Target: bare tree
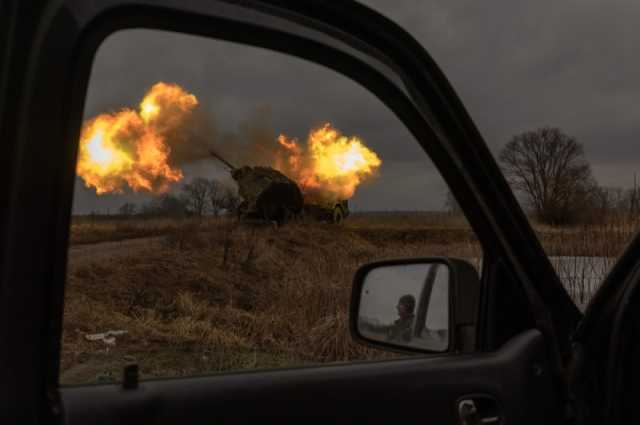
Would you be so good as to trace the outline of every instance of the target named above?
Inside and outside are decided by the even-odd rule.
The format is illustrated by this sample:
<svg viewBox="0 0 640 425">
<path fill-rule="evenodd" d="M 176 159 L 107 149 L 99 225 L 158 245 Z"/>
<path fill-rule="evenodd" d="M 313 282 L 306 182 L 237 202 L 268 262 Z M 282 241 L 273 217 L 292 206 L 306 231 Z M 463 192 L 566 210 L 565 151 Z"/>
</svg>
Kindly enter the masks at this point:
<svg viewBox="0 0 640 425">
<path fill-rule="evenodd" d="M 140 214 L 144 216 L 149 216 L 182 217 L 188 214 L 187 207 L 184 199 L 170 194 L 166 194 L 142 204 L 140 210 Z"/>
<path fill-rule="evenodd" d="M 630 215 L 637 215 L 639 204 L 639 194 L 637 180 L 637 175 L 638 174 L 634 173 L 634 184 L 633 189 L 628 190 L 628 211 Z"/>
<path fill-rule="evenodd" d="M 242 200 L 236 192 L 228 187 L 224 188 L 223 200 L 222 204 L 224 209 L 229 213 L 235 213 L 237 212 Z"/>
<path fill-rule="evenodd" d="M 582 145 L 557 128 L 544 127 L 533 131 L 524 132 L 513 137 L 501 151 L 499 159 L 512 187 L 524 193 L 538 218 L 544 222 L 552 224 L 563 224 L 575 220 L 583 208 L 593 199 L 594 191 L 597 186 L 592 176 L 591 169 L 585 158 Z"/>
<path fill-rule="evenodd" d="M 454 215 L 458 215 L 462 214 L 462 211 L 460 206 L 453 194 L 450 190 L 448 190 L 445 196 L 445 209 L 450 213 Z"/>
<path fill-rule="evenodd" d="M 128 202 L 121 205 L 118 210 L 119 214 L 126 217 L 129 217 L 135 214 L 136 210 L 136 205 L 132 203 Z"/>
<path fill-rule="evenodd" d="M 604 187 L 600 189 L 602 192 L 600 196 L 601 203 L 600 205 L 605 213 L 614 213 L 623 215 L 626 214 L 632 214 L 635 201 L 635 193 L 634 189 L 625 189 L 621 187 Z"/>
<path fill-rule="evenodd" d="M 217 217 L 220 213 L 221 210 L 225 208 L 225 195 L 226 189 L 218 180 L 213 179 L 208 181 L 207 199 L 210 208 L 213 215 Z"/>
<path fill-rule="evenodd" d="M 640 193 L 634 181 L 634 188 L 624 189 L 619 187 L 615 188 L 608 188 L 611 194 L 612 204 L 616 212 L 633 217 L 638 216 L 639 198 Z"/>
<path fill-rule="evenodd" d="M 206 210 L 209 188 L 209 182 L 206 178 L 193 178 L 190 183 L 183 184 L 182 189 L 182 196 L 190 212 L 197 216 L 202 216 Z"/>
</svg>

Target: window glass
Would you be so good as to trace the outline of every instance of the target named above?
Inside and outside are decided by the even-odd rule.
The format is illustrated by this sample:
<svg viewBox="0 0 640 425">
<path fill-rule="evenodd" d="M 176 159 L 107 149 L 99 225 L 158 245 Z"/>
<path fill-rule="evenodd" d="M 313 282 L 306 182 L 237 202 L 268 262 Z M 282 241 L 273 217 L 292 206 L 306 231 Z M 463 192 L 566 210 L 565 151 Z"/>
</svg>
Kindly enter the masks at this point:
<svg viewBox="0 0 640 425">
<path fill-rule="evenodd" d="M 389 358 L 390 354 L 353 343 L 348 330 L 348 309 L 354 272 L 361 264 L 387 258 L 441 256 L 457 256 L 478 264 L 481 254 L 480 246 L 435 168 L 404 126 L 379 100 L 349 79 L 316 64 L 258 48 L 173 33 L 145 30 L 126 30 L 110 36 L 98 50 L 92 70 L 79 146 L 71 231 L 63 333 L 61 383 L 70 384 L 120 381 L 124 365 L 138 363 L 142 378 L 194 375 L 232 370 L 311 365 L 329 362 Z M 445 303 L 447 295 L 435 287 L 431 302 Z M 428 317 L 428 323 L 436 333 L 442 318 Z"/>
<path fill-rule="evenodd" d="M 584 308 L 610 269 L 639 229 L 640 183 L 638 160 L 638 110 L 635 106 L 640 92 L 636 29 L 640 11 L 638 3 L 625 1 L 559 2 L 548 0 L 533 2 L 518 1 L 493 3 L 404 0 L 393 2 L 382 0 L 364 0 L 366 4 L 394 19 L 422 43 L 446 74 L 508 176 L 541 242 L 569 292 L 580 308 Z"/>
<path fill-rule="evenodd" d="M 449 281 L 448 283 L 449 274 L 445 272 L 439 272 L 436 276 L 430 296 L 426 319 L 426 327 L 428 330 L 435 331 L 443 330 L 447 329 L 449 321 Z"/>
</svg>

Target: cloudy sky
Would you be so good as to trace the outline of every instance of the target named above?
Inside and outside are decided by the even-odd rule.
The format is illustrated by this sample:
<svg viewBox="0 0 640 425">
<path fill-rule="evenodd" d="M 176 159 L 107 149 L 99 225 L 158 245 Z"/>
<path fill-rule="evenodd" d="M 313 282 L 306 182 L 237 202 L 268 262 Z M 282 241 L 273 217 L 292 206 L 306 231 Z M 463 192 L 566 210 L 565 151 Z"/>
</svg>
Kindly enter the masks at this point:
<svg viewBox="0 0 640 425">
<path fill-rule="evenodd" d="M 376 0 L 364 2 L 392 18 L 414 35 L 427 49 L 447 75 L 494 153 L 498 152 L 513 134 L 547 125 L 558 126 L 583 144 L 597 180 L 604 186 L 631 186 L 637 167 L 637 137 L 640 109 L 635 104 L 640 97 L 640 61 L 636 52 L 640 4 L 633 1 L 507 1 L 481 2 L 473 1 Z M 312 128 L 328 121 L 348 135 L 359 135 L 384 161 L 378 177 L 359 188 L 350 205 L 357 210 L 441 210 L 447 187 L 406 129 L 378 100 L 355 83 L 329 69 L 285 55 L 241 45 L 172 33 L 143 30 L 127 30 L 110 36 L 99 49 L 93 67 L 85 109 L 85 119 L 103 112 L 136 106 L 147 89 L 157 81 L 176 82 L 200 99 L 199 113 L 207 120 L 207 136 L 219 141 L 226 135 L 241 135 L 243 126 L 262 126 L 303 139 Z M 117 209 L 124 201 L 142 202 L 150 198 L 145 194 L 97 195 L 77 179 L 74 208 L 76 214 Z M 224 169 L 210 160 L 203 160 L 181 165 L 187 180 L 197 175 L 229 180 Z"/>
</svg>

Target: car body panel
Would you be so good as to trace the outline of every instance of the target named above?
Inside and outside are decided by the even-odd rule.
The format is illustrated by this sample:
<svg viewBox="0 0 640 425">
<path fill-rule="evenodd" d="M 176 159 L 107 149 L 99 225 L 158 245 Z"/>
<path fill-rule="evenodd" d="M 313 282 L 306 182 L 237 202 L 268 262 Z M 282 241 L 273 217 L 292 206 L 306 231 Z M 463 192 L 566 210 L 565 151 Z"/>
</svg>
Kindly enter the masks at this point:
<svg viewBox="0 0 640 425">
<path fill-rule="evenodd" d="M 260 423 L 269 418 L 290 424 L 303 419 L 307 423 L 399 423 L 420 418 L 430 424 L 457 424 L 456 401 L 460 398 L 488 397 L 494 401 L 503 424 L 554 423 L 553 418 L 561 417 L 562 408 L 558 394 L 547 391 L 553 387 L 543 337 L 538 331 L 531 330 L 513 339 L 497 352 L 478 355 L 461 355 L 454 359 L 430 358 L 369 362 L 321 367 L 258 372 L 248 372 L 189 379 L 144 382 L 136 390 L 123 390 L 119 385 L 104 385 L 62 389 L 62 397 L 67 413 L 65 422 L 69 425 L 86 424 L 88 419 L 97 424 L 184 423 L 194 424 L 215 422 Z M 536 403 L 527 403 L 532 398 Z"/>
</svg>

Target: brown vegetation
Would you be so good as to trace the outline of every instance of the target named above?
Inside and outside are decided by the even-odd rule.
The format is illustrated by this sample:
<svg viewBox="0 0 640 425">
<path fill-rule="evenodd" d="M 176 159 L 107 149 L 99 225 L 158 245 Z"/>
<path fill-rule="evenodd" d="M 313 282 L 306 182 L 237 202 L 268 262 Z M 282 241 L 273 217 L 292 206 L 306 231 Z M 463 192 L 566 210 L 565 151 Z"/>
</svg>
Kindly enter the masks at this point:
<svg viewBox="0 0 640 425">
<path fill-rule="evenodd" d="M 539 224 L 534 224 L 534 228 L 548 256 L 582 256 L 616 258 L 620 255 L 640 228 L 640 220 L 636 219 L 620 217 L 609 217 L 596 224 L 556 227 Z"/>
<path fill-rule="evenodd" d="M 289 366 L 348 360 L 386 358 L 390 355 L 354 344 L 349 336 L 347 314 L 353 273 L 362 263 L 387 258 L 429 256 L 450 256 L 466 258 L 476 262 L 481 258 L 481 250 L 472 232 L 463 218 L 446 214 L 414 213 L 398 214 L 354 214 L 341 226 L 312 222 L 296 222 L 279 228 L 269 225 L 250 225 L 224 218 L 169 220 L 130 220 L 114 222 L 74 223 L 71 242 L 104 241 L 143 236 L 163 236 L 133 254 L 98 258 L 94 261 L 83 261 L 70 254 L 64 326 L 61 380 L 64 384 L 119 380 L 123 364 L 137 361 L 143 378 L 190 375 L 236 369 Z M 601 226 L 562 228 L 534 225 L 547 252 L 551 256 L 617 257 L 637 228 L 636 220 L 615 220 Z M 117 338 L 116 347 L 85 340 L 84 335 L 116 329 L 128 330 L 128 334 Z M 577 301 L 584 303 L 591 293 L 580 282 L 579 278 L 568 288 Z"/>
<path fill-rule="evenodd" d="M 130 239 L 165 235 L 171 231 L 183 225 L 184 221 L 165 218 L 151 219 L 138 218 L 126 219 L 114 218 L 116 219 L 102 219 L 98 217 L 73 217 L 72 224 L 70 230 L 70 237 L 69 241 L 70 245 L 93 244 L 111 241 L 118 241 Z"/>
<path fill-rule="evenodd" d="M 539 224 L 534 226 L 547 255 L 551 257 L 565 257 L 561 263 L 551 260 L 569 293 L 578 306 L 584 309 L 602 281 L 636 234 L 640 226 L 640 220 L 626 215 L 615 215 L 611 214 L 600 218 L 597 224 L 581 225 L 561 227 L 552 227 Z"/>
<path fill-rule="evenodd" d="M 184 220 L 173 227 L 162 222 L 153 234 L 165 233 L 163 243 L 133 255 L 103 259 L 99 263 L 76 262 L 70 257 L 63 340 L 62 383 L 75 383 L 117 379 L 123 363 L 135 361 L 141 365 L 143 377 L 185 375 L 231 369 L 298 365 L 321 362 L 380 358 L 389 356 L 353 343 L 348 332 L 347 311 L 353 274 L 359 265 L 369 261 L 392 257 L 452 255 L 478 259 L 481 253 L 469 229 L 461 228 L 452 240 L 437 228 L 396 228 L 377 219 L 371 219 L 373 223 L 384 223 L 378 228 L 365 225 L 366 219 L 354 220 L 349 226 L 336 226 L 315 222 L 295 223 L 279 228 L 268 225 L 251 226 L 224 219 Z M 118 338 L 115 348 L 85 340 L 83 335 L 123 328 L 128 334 Z"/>
</svg>

